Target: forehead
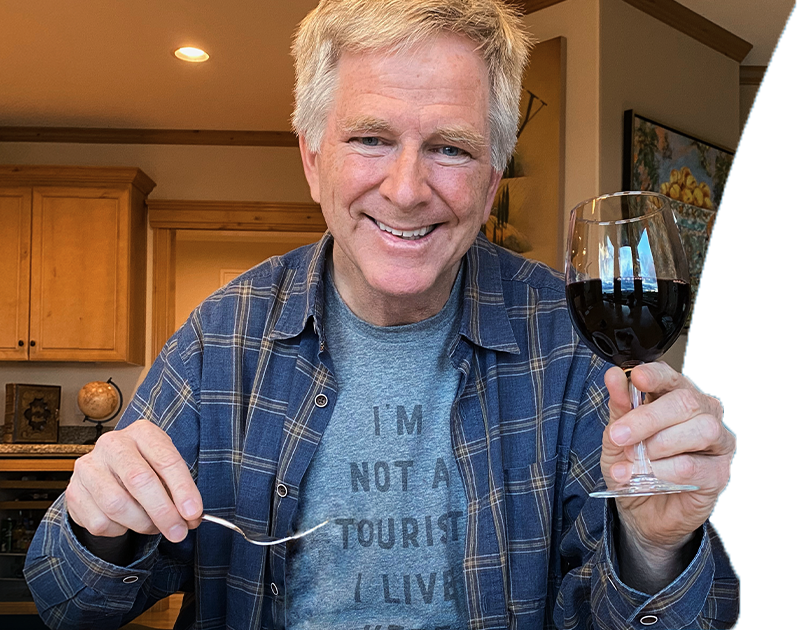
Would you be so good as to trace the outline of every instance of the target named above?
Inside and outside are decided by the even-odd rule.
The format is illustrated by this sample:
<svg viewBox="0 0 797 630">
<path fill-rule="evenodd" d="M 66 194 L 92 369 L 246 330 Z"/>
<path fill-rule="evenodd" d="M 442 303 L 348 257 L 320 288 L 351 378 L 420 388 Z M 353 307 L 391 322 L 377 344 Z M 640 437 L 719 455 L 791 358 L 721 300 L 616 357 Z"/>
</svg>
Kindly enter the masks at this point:
<svg viewBox="0 0 797 630">
<path fill-rule="evenodd" d="M 442 34 L 431 39 L 401 50 L 378 50 L 363 52 L 343 52 L 338 63 L 335 117 L 339 119 L 371 115 L 382 118 L 374 109 L 387 111 L 409 107 L 419 115 L 423 113 L 441 115 L 465 116 L 475 122 L 486 124 L 489 101 L 489 79 L 486 64 L 472 41 L 462 36 L 451 34 Z"/>
</svg>

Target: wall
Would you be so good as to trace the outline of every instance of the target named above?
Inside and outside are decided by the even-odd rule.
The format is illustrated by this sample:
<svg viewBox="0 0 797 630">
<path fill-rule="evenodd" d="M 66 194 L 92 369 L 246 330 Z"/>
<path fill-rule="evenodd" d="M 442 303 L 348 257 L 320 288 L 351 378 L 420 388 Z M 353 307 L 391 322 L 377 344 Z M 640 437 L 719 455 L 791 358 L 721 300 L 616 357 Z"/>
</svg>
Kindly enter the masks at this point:
<svg viewBox="0 0 797 630">
<path fill-rule="evenodd" d="M 501 184 L 509 186 L 510 200 L 509 223 L 528 239 L 528 245 L 514 250 L 562 271 L 564 258 L 562 250 L 561 217 L 563 212 L 565 119 L 566 41 L 560 37 L 538 43 L 533 50 L 522 85 L 536 96 L 531 105 L 530 116 L 519 137 L 515 151 L 516 177 Z M 521 101 L 521 125 L 529 105 L 530 97 L 524 92 Z"/>
<path fill-rule="evenodd" d="M 287 202 L 312 203 L 302 169 L 298 148 L 154 145 L 68 144 L 44 143 L 0 143 L 0 164 L 45 164 L 113 166 L 137 166 L 157 183 L 149 198 Z"/>
<path fill-rule="evenodd" d="M 739 102 L 739 116 L 740 120 L 739 129 L 741 135 L 752 110 L 755 100 L 759 90 L 760 85 L 740 85 Z"/>
<path fill-rule="evenodd" d="M 646 117 L 717 145 L 735 149 L 739 138 L 739 64 L 732 60 L 620 0 L 601 0 L 600 21 L 600 165 L 599 192 L 613 192 L 621 189 L 623 124 L 623 110 L 632 109 Z"/>
<path fill-rule="evenodd" d="M 620 188 L 623 108 L 633 107 L 644 114 L 698 136 L 734 148 L 738 139 L 739 119 L 738 64 L 618 0 L 567 0 L 527 16 L 524 21 L 539 41 L 560 37 L 566 38 L 566 73 L 564 213 L 587 197 Z M 288 148 L 0 143 L 0 163 L 138 166 L 158 183 L 151 198 L 310 202 L 297 149 Z M 9 382 L 33 382 L 62 385 L 63 423 L 78 424 L 83 420 L 74 401 L 81 386 L 91 380 L 104 380 L 113 375 L 128 400 L 145 370 L 114 365 L 76 364 L 41 367 L 34 364 L 0 364 L 0 385 Z M 670 362 L 679 367 L 685 343 L 670 353 Z M 0 388 L 0 409 L 4 403 L 4 388 Z"/>
<path fill-rule="evenodd" d="M 199 303 L 225 283 L 221 276 L 225 272 L 237 275 L 270 257 L 283 254 L 302 245 L 318 241 L 322 233 L 271 234 L 266 232 L 229 232 L 180 230 L 177 235 L 175 318 L 177 326 L 181 325 Z"/>
<path fill-rule="evenodd" d="M 734 149 L 739 141 L 739 64 L 620 0 L 568 0 L 526 16 L 525 23 L 539 41 L 561 36 L 567 39 L 565 131 L 565 185 L 563 226 L 567 225 L 570 208 L 594 195 L 621 190 L 623 110 L 632 108 L 642 114 L 701 138 Z M 687 340 L 683 335 L 663 358 L 677 369 L 682 366 Z"/>
<path fill-rule="evenodd" d="M 595 149 L 599 146 L 599 118 L 598 114 L 599 86 L 599 0 L 568 0 L 525 16 L 525 22 L 532 35 L 539 41 L 562 37 L 566 40 L 565 154 L 564 210 L 565 214 L 579 202 L 596 194 L 598 190 L 599 157 Z"/>
<path fill-rule="evenodd" d="M 600 0 L 600 108 L 599 189 L 601 193 L 622 190 L 623 112 L 628 109 L 689 134 L 727 148 L 736 149 L 739 137 L 739 64 L 732 60 L 620 0 Z M 687 335 L 682 335 L 663 358 L 676 369 L 681 370 L 688 340 Z"/>
<path fill-rule="evenodd" d="M 303 175 L 298 148 L 180 146 L 170 145 L 113 145 L 26 143 L 0 143 L 0 164 L 47 164 L 139 167 L 157 183 L 150 198 L 288 202 L 307 203 L 312 201 Z M 136 387 L 146 372 L 146 368 L 113 364 L 66 363 L 65 364 L 0 363 L 0 409 L 5 408 L 5 383 L 32 383 L 60 385 L 62 389 L 61 415 L 63 425 L 80 425 L 84 419 L 76 404 L 78 390 L 88 381 L 113 379 L 121 388 L 125 401 L 129 401 Z M 150 250 L 147 295 L 147 340 L 150 336 L 151 290 L 151 254 Z"/>
</svg>

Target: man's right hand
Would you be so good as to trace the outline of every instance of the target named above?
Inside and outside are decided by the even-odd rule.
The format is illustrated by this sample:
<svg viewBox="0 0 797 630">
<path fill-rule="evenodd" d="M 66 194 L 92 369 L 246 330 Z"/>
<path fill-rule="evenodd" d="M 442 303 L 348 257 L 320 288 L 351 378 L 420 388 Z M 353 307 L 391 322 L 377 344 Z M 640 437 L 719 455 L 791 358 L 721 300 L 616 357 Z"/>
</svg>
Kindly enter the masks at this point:
<svg viewBox="0 0 797 630">
<path fill-rule="evenodd" d="M 103 434 L 98 440 L 93 450 L 76 461 L 73 474 L 65 493 L 67 510 L 73 521 L 94 536 L 113 537 L 121 536 L 130 530 L 143 534 L 161 534 L 174 543 L 184 539 L 188 531 L 198 526 L 203 509 L 201 496 L 182 457 L 167 434 L 148 420 L 138 420 L 124 429 Z"/>
</svg>

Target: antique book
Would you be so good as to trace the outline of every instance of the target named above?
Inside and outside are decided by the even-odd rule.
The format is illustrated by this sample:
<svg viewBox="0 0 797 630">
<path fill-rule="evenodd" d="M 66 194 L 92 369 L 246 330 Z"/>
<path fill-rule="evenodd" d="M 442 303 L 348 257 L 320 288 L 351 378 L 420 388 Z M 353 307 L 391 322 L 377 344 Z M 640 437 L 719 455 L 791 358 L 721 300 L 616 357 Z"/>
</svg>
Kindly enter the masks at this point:
<svg viewBox="0 0 797 630">
<path fill-rule="evenodd" d="M 57 443 L 60 413 L 61 386 L 8 383 L 6 387 L 6 404 L 3 443 Z"/>
</svg>

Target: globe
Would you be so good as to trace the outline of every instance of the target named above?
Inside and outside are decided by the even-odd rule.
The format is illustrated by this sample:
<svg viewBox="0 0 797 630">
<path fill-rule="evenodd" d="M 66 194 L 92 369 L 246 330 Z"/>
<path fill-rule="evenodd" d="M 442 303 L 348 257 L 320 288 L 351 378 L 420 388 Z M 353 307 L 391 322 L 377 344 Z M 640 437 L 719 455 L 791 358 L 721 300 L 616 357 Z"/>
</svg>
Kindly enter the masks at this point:
<svg viewBox="0 0 797 630">
<path fill-rule="evenodd" d="M 87 418 L 94 420 L 100 420 L 112 415 L 117 411 L 120 405 L 120 397 L 115 387 L 111 383 L 100 381 L 96 381 L 85 384 L 78 393 L 78 406 Z"/>
</svg>

